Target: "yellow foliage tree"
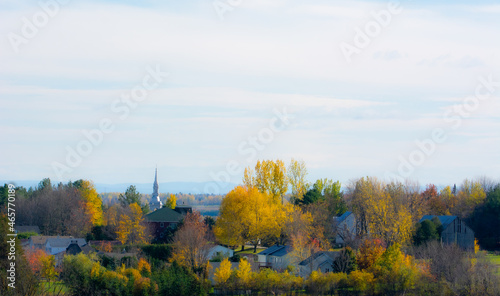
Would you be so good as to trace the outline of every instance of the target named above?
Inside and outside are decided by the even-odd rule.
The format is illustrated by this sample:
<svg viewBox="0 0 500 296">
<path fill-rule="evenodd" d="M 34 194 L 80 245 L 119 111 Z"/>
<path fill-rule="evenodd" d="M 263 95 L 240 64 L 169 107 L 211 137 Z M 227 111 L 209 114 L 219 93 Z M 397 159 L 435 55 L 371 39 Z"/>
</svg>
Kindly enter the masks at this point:
<svg viewBox="0 0 500 296">
<path fill-rule="evenodd" d="M 452 212 L 462 218 L 464 218 L 470 215 L 478 205 L 482 204 L 486 198 L 486 194 L 483 189 L 481 184 L 479 182 L 466 179 L 461 186 L 460 190 L 457 195 L 458 204 L 456 209 Z"/>
<path fill-rule="evenodd" d="M 236 275 L 241 285 L 246 289 L 249 285 L 251 281 L 252 276 L 252 272 L 250 263 L 246 260 L 242 258 L 241 257 L 239 264 L 237 272 L 236 270 Z"/>
<path fill-rule="evenodd" d="M 98 226 L 102 225 L 103 221 L 102 201 L 97 192 L 94 185 L 91 181 L 85 180 L 80 180 L 76 182 L 78 189 L 81 194 L 84 201 L 84 206 L 86 214 L 90 217 L 91 222 L 93 226 Z"/>
<path fill-rule="evenodd" d="M 170 209 L 175 209 L 177 200 L 176 196 L 174 194 L 170 194 L 170 195 L 167 199 L 165 205 L 165 207 L 172 208 Z"/>
<path fill-rule="evenodd" d="M 390 190 L 381 182 L 374 178 L 368 178 L 358 179 L 350 193 L 351 205 L 359 219 L 359 226 L 360 234 L 365 234 L 369 232 L 373 237 L 382 239 L 389 245 L 396 243 L 404 244 L 409 241 L 411 236 L 412 224 L 412 218 L 409 209 L 408 204 L 401 200 L 401 196 L 394 190 Z"/>
<path fill-rule="evenodd" d="M 219 217 L 214 228 L 214 232 L 219 241 L 225 244 L 230 245 L 243 244 L 249 240 L 256 248 L 260 239 L 269 237 L 276 238 L 280 237 L 282 223 L 280 223 L 283 216 L 283 207 L 279 204 L 272 202 L 268 195 L 260 192 L 254 187 L 246 187 L 238 186 L 226 195 L 221 204 Z"/>
<path fill-rule="evenodd" d="M 228 259 L 229 258 L 225 258 L 221 263 L 219 267 L 215 271 L 214 276 L 214 280 L 217 286 L 224 286 L 229 279 L 231 275 L 231 264 Z"/>
<path fill-rule="evenodd" d="M 278 203 L 283 203 L 283 197 L 286 193 L 288 189 L 288 179 L 286 171 L 286 166 L 282 160 L 265 160 L 261 161 L 258 161 L 255 167 L 255 171 L 248 168 L 245 171 L 243 182 L 246 187 L 256 187 L 259 191 L 272 197 L 273 202 Z M 255 172 L 255 176 L 252 175 Z"/>
<path fill-rule="evenodd" d="M 306 179 L 307 175 L 307 169 L 304 161 L 299 161 L 292 159 L 289 165 L 288 170 L 288 179 L 290 183 L 292 190 L 292 198 L 296 200 L 301 200 L 306 192 L 307 192 L 308 184 Z"/>
<path fill-rule="evenodd" d="M 117 231 L 118 239 L 122 244 L 129 243 L 133 244 L 140 243 L 147 243 L 148 237 L 147 231 L 147 227 L 144 225 L 144 221 L 141 208 L 137 203 L 133 203 L 129 205 L 129 213 L 121 215 Z"/>
</svg>

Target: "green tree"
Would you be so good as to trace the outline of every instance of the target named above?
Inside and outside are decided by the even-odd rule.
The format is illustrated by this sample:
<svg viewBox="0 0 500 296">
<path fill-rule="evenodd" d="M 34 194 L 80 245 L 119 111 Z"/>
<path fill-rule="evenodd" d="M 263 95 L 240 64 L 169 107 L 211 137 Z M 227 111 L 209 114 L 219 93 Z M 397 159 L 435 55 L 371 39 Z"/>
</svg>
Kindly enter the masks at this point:
<svg viewBox="0 0 500 296">
<path fill-rule="evenodd" d="M 127 207 L 131 204 L 135 203 L 139 205 L 140 206 L 143 213 L 146 214 L 149 212 L 149 205 L 146 204 L 148 203 L 142 203 L 141 196 L 141 194 L 139 193 L 134 185 L 130 185 L 126 190 L 127 191 L 123 194 L 120 193 L 118 199 L 120 203 L 123 207 Z"/>
<path fill-rule="evenodd" d="M 415 245 L 420 245 L 426 242 L 439 239 L 439 235 L 437 226 L 434 222 L 427 219 L 417 224 L 416 225 L 416 230 L 413 239 Z"/>
<path fill-rule="evenodd" d="M 314 203 L 322 200 L 323 198 L 322 194 L 321 193 L 318 188 L 314 187 L 314 188 L 308 190 L 305 195 L 304 195 L 302 200 L 298 200 L 296 201 L 300 204 L 304 204 L 305 205 Z"/>
</svg>

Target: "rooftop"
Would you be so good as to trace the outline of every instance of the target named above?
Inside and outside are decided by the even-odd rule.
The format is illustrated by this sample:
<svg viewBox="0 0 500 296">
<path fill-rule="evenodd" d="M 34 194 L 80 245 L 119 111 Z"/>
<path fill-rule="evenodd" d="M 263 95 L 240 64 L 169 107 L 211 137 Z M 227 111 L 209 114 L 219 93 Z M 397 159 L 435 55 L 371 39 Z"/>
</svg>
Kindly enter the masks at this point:
<svg viewBox="0 0 500 296">
<path fill-rule="evenodd" d="M 157 210 L 153 212 L 146 215 L 146 220 L 150 222 L 180 222 L 184 216 L 170 208 L 166 207 L 162 208 Z"/>
<path fill-rule="evenodd" d="M 418 221 L 421 222 L 425 220 L 431 220 L 435 217 L 437 217 L 441 223 L 443 227 L 443 229 L 447 228 L 456 218 L 457 220 L 457 216 L 449 216 L 451 215 L 443 216 L 429 215 L 425 215 Z"/>
</svg>

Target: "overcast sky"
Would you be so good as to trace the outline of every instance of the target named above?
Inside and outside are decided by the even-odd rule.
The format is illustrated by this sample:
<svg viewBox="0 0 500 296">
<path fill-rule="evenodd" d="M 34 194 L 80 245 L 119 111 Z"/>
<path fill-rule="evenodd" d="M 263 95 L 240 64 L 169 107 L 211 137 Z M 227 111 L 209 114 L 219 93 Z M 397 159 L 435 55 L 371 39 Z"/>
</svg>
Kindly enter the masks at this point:
<svg viewBox="0 0 500 296">
<path fill-rule="evenodd" d="M 310 181 L 323 177 L 343 181 L 365 176 L 409 178 L 422 183 L 451 184 L 484 175 L 500 180 L 500 83 L 500 6 L 491 1 L 401 1 L 397 6 L 384 1 L 207 0 L 199 1 L 71 1 L 65 4 L 47 0 L 40 3 L 53 3 L 44 8 L 36 1 L 0 1 L 0 132 L 0 180 L 40 180 L 46 177 L 63 182 L 83 178 L 99 183 L 152 183 L 155 165 L 159 169 L 160 182 L 229 180 L 239 184 L 244 166 L 254 166 L 257 159 L 302 159 L 307 163 Z"/>
</svg>

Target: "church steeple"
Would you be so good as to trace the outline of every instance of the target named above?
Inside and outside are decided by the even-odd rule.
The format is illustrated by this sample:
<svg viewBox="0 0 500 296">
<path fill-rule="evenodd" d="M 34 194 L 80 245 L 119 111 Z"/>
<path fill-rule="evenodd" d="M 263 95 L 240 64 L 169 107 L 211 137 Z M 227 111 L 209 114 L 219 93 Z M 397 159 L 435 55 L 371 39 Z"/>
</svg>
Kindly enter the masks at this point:
<svg viewBox="0 0 500 296">
<path fill-rule="evenodd" d="M 153 200 L 157 200 L 158 196 L 158 189 L 157 172 L 157 167 L 155 170 L 155 177 L 153 187 L 153 191 L 152 198 Z"/>
<path fill-rule="evenodd" d="M 158 184 L 157 171 L 157 167 L 155 170 L 155 177 L 153 187 L 153 191 L 151 201 L 149 206 L 151 211 L 162 208 L 163 205 L 160 199 L 158 191 L 159 188 Z"/>
</svg>

